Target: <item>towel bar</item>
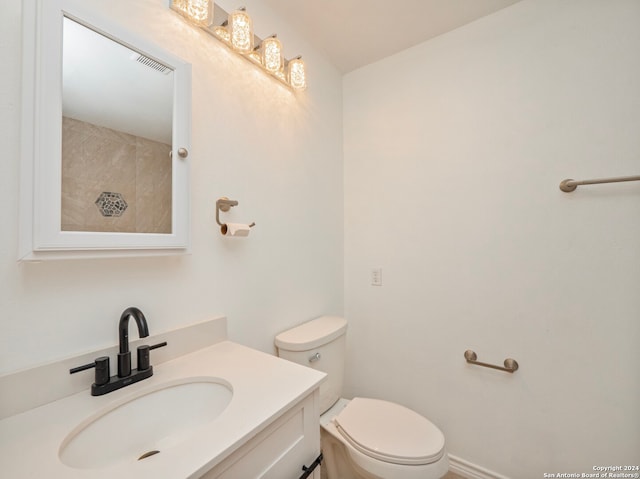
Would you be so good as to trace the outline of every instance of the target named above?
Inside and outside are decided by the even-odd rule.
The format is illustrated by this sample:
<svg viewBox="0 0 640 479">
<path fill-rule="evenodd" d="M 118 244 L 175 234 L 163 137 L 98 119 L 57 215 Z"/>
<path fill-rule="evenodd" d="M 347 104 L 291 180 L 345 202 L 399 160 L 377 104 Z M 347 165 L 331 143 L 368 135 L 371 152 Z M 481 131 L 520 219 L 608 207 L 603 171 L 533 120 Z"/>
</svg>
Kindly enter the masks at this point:
<svg viewBox="0 0 640 479">
<path fill-rule="evenodd" d="M 571 192 L 575 190 L 579 185 L 587 185 L 607 183 L 611 183 L 633 181 L 640 181 L 640 176 L 629 176 L 625 177 L 619 177 L 599 179 L 585 180 L 577 181 L 579 180 L 567 179 L 563 180 L 558 187 L 564 192 Z"/>
</svg>

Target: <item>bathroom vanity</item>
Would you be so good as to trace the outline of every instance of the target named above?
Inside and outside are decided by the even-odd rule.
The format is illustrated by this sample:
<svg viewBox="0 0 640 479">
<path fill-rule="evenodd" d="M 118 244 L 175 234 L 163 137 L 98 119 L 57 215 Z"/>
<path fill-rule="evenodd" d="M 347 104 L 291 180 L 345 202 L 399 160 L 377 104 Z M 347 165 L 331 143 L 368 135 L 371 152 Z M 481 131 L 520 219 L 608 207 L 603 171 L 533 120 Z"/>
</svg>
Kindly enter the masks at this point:
<svg viewBox="0 0 640 479">
<path fill-rule="evenodd" d="M 2 475 L 14 479 L 38 477 L 57 478 L 240 478 L 299 478 L 320 453 L 319 420 L 319 386 L 326 376 L 322 373 L 237 344 L 218 336 L 214 343 L 183 354 L 187 342 L 168 333 L 152 339 L 168 341 L 168 345 L 154 359 L 154 375 L 150 378 L 102 396 L 91 396 L 89 389 L 93 377 L 90 371 L 84 378 L 70 377 L 66 368 L 84 358 L 72 358 L 0 379 L 3 395 L 0 406 L 4 418 L 0 422 L 0 460 Z M 39 376 L 52 378 L 52 371 L 60 371 L 60 381 L 85 381 L 85 388 L 68 396 L 7 416 L 18 405 L 7 388 L 27 398 L 29 390 L 38 391 L 37 385 L 28 383 Z M 213 319 L 226 332 L 226 318 Z M 88 354 L 110 355 L 113 351 L 107 350 Z M 319 479 L 318 467 L 309 477 Z M 165 361 L 179 350 L 181 355 Z M 202 342 L 202 333 L 192 334 Z M 40 389 L 43 395 L 48 394 L 46 386 Z"/>
</svg>

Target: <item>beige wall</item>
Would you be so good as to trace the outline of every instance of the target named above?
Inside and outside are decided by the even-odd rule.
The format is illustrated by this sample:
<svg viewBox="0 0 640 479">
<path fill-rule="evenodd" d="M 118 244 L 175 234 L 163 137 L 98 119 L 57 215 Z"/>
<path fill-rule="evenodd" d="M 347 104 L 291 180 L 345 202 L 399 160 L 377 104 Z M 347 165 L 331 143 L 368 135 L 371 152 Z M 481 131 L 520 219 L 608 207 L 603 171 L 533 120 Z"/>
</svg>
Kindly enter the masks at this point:
<svg viewBox="0 0 640 479">
<path fill-rule="evenodd" d="M 171 233 L 171 159 L 169 155 L 172 146 L 67 117 L 63 117 L 62 140 L 62 231 L 97 231 L 151 233 Z M 102 192 L 120 193 L 128 206 L 121 216 L 103 216 L 95 202 Z"/>
</svg>

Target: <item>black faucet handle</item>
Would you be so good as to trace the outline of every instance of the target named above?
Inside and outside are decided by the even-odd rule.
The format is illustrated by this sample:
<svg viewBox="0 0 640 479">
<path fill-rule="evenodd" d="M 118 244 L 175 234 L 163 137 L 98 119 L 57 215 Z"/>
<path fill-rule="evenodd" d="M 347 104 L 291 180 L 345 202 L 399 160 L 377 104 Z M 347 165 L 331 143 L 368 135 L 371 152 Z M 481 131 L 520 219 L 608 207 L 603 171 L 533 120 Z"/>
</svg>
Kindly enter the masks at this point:
<svg viewBox="0 0 640 479">
<path fill-rule="evenodd" d="M 95 368 L 95 385 L 103 385 L 109 382 L 110 376 L 110 364 L 108 356 L 101 356 L 103 357 L 96 358 L 94 362 L 90 363 L 70 369 L 68 373 L 72 374 L 93 368 Z"/>
<path fill-rule="evenodd" d="M 167 346 L 168 343 L 165 340 L 164 342 L 158 343 L 154 345 L 150 346 L 149 347 L 150 350 L 157 349 L 161 347 Z"/>
<path fill-rule="evenodd" d="M 149 369 L 150 365 L 150 355 L 149 353 L 150 349 L 150 345 L 142 345 L 137 348 L 137 370 L 142 371 Z"/>
<path fill-rule="evenodd" d="M 151 350 L 166 346 L 167 341 L 150 346 L 148 345 L 142 345 L 137 348 L 137 368 L 140 372 L 146 370 L 150 368 L 150 356 L 149 352 Z"/>
</svg>

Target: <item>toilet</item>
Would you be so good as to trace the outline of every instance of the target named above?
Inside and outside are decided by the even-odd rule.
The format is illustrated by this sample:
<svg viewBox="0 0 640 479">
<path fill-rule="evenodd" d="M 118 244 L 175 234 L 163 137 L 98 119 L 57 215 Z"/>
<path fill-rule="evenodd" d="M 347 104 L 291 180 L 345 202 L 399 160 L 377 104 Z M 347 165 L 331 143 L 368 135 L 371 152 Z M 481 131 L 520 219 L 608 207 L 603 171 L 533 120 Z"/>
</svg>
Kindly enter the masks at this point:
<svg viewBox="0 0 640 479">
<path fill-rule="evenodd" d="M 280 357 L 327 373 L 327 379 L 320 385 L 321 439 L 323 457 L 323 473 L 329 479 L 440 479 L 448 472 L 448 457 L 446 452 L 444 436 L 440 430 L 427 419 L 414 411 L 395 403 L 378 399 L 356 397 L 351 400 L 341 398 L 343 379 L 347 323 L 345 319 L 337 316 L 322 316 L 279 334 L 274 340 Z"/>
</svg>

